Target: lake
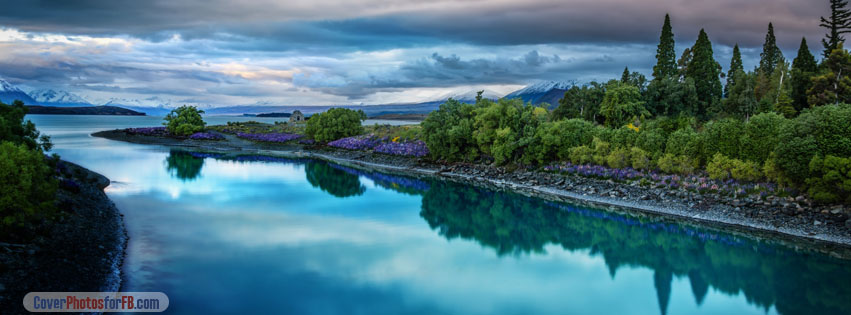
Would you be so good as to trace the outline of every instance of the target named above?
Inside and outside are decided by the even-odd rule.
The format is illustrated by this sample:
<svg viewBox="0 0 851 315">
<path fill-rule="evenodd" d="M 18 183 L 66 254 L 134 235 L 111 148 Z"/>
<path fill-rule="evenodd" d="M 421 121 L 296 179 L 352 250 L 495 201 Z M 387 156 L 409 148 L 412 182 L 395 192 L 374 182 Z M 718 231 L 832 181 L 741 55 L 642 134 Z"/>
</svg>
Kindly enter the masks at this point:
<svg viewBox="0 0 851 315">
<path fill-rule="evenodd" d="M 227 157 L 94 138 L 88 135 L 98 130 L 159 125 L 159 117 L 139 117 L 30 115 L 41 131 L 52 136 L 56 154 L 109 177 L 114 183 L 105 190 L 123 214 L 130 238 L 125 261 L 123 291 L 162 291 L 170 297 L 169 314 L 179 314 L 677 314 L 851 314 L 851 262 L 789 247 L 776 242 L 685 224 L 548 201 L 460 184 L 364 171 L 320 161 L 273 158 L 250 155 Z M 207 117 L 209 124 L 220 124 L 230 120 L 263 120 L 253 117 Z"/>
</svg>

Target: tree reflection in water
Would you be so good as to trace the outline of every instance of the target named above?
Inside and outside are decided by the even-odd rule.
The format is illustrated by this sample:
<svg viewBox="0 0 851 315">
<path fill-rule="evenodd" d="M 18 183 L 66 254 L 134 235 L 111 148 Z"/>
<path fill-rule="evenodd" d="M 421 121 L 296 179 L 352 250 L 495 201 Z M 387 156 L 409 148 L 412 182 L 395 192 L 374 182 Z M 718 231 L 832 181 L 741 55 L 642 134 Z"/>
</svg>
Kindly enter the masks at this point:
<svg viewBox="0 0 851 315">
<path fill-rule="evenodd" d="M 819 254 L 797 252 L 787 247 L 683 225 L 660 222 L 522 196 L 518 194 L 499 192 L 453 183 L 435 181 L 423 197 L 421 215 L 433 229 L 448 239 L 458 238 L 471 239 L 494 250 L 500 255 L 517 255 L 543 253 L 545 244 L 556 244 L 570 251 L 590 249 L 592 255 L 602 255 L 613 279 L 618 268 L 625 266 L 643 266 L 654 270 L 654 283 L 661 313 L 666 314 L 674 276 L 688 278 L 697 304 L 702 304 L 710 286 L 728 295 L 743 293 L 748 302 L 769 309 L 773 304 L 781 314 L 851 314 L 851 263 Z"/>
<path fill-rule="evenodd" d="M 204 164 L 204 157 L 197 157 L 191 153 L 179 150 L 171 150 L 164 162 L 167 170 L 171 176 L 179 179 L 183 181 L 191 181 L 199 177 Z"/>
</svg>

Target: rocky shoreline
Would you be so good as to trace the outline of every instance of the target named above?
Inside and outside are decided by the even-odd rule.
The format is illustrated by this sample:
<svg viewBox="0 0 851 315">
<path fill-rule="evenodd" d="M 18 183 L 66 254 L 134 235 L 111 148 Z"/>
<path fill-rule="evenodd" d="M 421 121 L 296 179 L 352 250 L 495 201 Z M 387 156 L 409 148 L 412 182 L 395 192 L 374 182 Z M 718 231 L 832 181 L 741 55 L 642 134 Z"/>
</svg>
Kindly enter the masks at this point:
<svg viewBox="0 0 851 315">
<path fill-rule="evenodd" d="M 128 142 L 193 148 L 197 150 L 228 153 L 248 153 L 279 156 L 316 158 L 358 167 L 417 176 L 431 176 L 501 189 L 507 189 L 545 199 L 585 204 L 646 215 L 653 215 L 677 219 L 720 228 L 731 229 L 793 243 L 845 258 L 851 258 L 851 207 L 844 205 L 817 205 L 804 198 L 786 198 L 772 197 L 762 200 L 752 197 L 735 198 L 660 188 L 647 188 L 636 185 L 522 168 L 513 169 L 466 163 L 441 164 L 420 159 L 337 149 L 321 146 L 286 145 L 251 142 L 224 134 L 226 141 L 200 141 L 129 134 L 121 130 L 94 132 L 93 136 Z"/>
<path fill-rule="evenodd" d="M 38 227 L 41 232 L 33 240 L 17 243 L 0 242 L 0 314 L 11 314 L 26 313 L 21 304 L 24 295 L 30 292 L 80 292 L 119 291 L 121 284 L 121 266 L 127 241 L 122 215 L 103 190 L 111 183 L 108 178 L 70 162 L 62 161 L 67 179 L 74 183 L 58 190 L 57 195 L 63 215 L 58 219 Z"/>
</svg>

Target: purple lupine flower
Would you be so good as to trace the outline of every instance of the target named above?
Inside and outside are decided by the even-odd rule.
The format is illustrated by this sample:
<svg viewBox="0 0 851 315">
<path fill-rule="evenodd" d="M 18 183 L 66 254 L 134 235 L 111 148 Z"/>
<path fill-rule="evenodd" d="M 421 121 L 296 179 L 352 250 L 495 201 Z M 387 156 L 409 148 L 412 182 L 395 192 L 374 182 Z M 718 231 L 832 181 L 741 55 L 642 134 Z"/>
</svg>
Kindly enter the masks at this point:
<svg viewBox="0 0 851 315">
<path fill-rule="evenodd" d="M 222 135 L 214 133 L 202 132 L 198 132 L 193 134 L 188 138 L 195 140 L 223 140 L 225 139 Z"/>
<path fill-rule="evenodd" d="M 283 143 L 298 139 L 304 136 L 300 134 L 278 133 L 260 133 L 256 134 L 252 133 L 246 133 L 238 132 L 237 137 L 250 140 L 264 142 Z"/>
</svg>

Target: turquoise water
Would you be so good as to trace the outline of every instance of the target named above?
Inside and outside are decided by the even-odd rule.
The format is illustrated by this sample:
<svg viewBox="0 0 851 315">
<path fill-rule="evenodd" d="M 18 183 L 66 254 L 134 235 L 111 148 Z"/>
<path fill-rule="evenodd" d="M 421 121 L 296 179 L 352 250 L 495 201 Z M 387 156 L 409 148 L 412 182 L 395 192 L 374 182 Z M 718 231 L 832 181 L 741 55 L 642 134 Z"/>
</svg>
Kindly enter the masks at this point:
<svg viewBox="0 0 851 315">
<path fill-rule="evenodd" d="M 114 182 L 106 191 L 124 215 L 130 238 L 124 268 L 123 291 L 163 291 L 170 297 L 170 314 L 696 314 L 851 314 L 851 263 L 826 256 L 798 251 L 774 243 L 691 226 L 658 221 L 445 182 L 424 180 L 356 170 L 323 162 L 304 160 L 271 159 L 255 156 L 221 157 L 118 142 L 88 136 L 91 132 L 112 128 L 156 125 L 157 118 L 90 116 L 29 116 L 42 131 L 53 136 L 56 154 L 108 176 Z M 212 118 L 214 123 L 247 118 Z"/>
</svg>

